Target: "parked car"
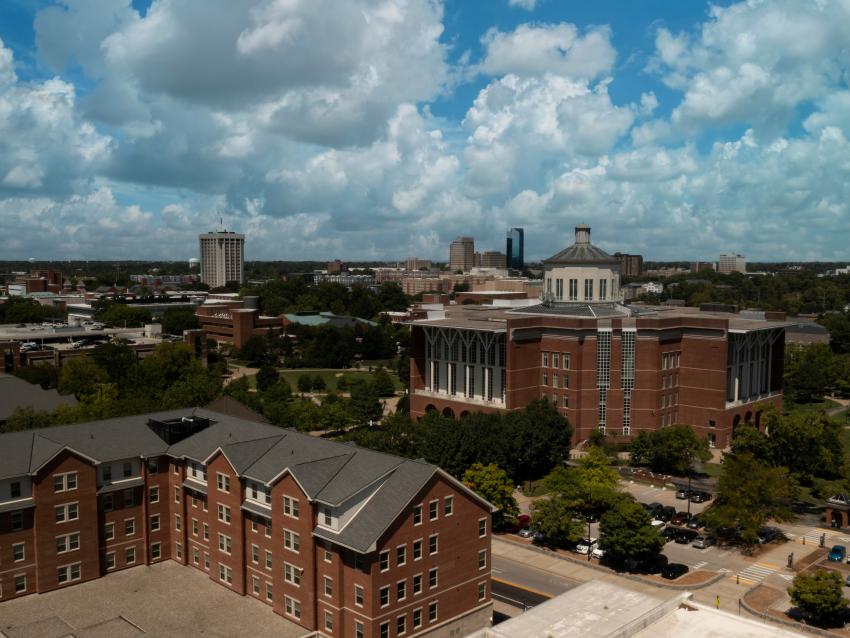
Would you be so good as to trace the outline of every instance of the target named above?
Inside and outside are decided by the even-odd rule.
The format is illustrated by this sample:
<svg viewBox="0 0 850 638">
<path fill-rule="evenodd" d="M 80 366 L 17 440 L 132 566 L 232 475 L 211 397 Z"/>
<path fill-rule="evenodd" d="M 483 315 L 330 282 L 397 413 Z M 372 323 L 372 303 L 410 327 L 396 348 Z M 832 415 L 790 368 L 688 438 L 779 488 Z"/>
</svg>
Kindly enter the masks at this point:
<svg viewBox="0 0 850 638">
<path fill-rule="evenodd" d="M 668 558 L 662 554 L 658 554 L 648 559 L 628 559 L 624 562 L 624 566 L 629 572 L 652 573 L 656 573 L 662 570 L 668 563 Z"/>
<path fill-rule="evenodd" d="M 846 547 L 842 545 L 834 545 L 831 549 L 828 555 L 828 560 L 832 562 L 844 562 L 846 558 Z"/>
<path fill-rule="evenodd" d="M 594 558 L 601 559 L 604 557 L 605 551 L 597 546 L 593 549 L 592 553 L 592 557 Z"/>
<path fill-rule="evenodd" d="M 681 511 L 676 513 L 674 517 L 670 521 L 672 525 L 682 526 L 686 525 L 689 520 L 691 516 L 688 512 Z"/>
<path fill-rule="evenodd" d="M 691 544 L 692 542 L 698 535 L 696 531 L 685 529 L 680 529 L 676 535 L 674 539 L 677 544 Z"/>
<path fill-rule="evenodd" d="M 850 587 L 850 575 L 849 573 L 845 580 L 845 585 L 849 587 Z"/>
<path fill-rule="evenodd" d="M 705 549 L 715 544 L 715 541 L 713 537 L 702 535 L 698 535 L 691 543 L 692 546 L 699 549 Z"/>
<path fill-rule="evenodd" d="M 757 540 L 759 544 L 766 544 L 783 536 L 782 532 L 779 528 L 773 527 L 766 527 L 758 529 L 758 536 Z"/>
<path fill-rule="evenodd" d="M 598 539 L 594 537 L 581 539 L 575 548 L 575 551 L 580 554 L 587 554 L 593 551 L 597 544 Z"/>
<path fill-rule="evenodd" d="M 662 534 L 665 538 L 667 543 L 674 540 L 676 536 L 679 531 L 677 528 L 668 526 L 662 530 Z"/>
<path fill-rule="evenodd" d="M 676 498 L 681 500 L 685 500 L 689 499 L 691 495 L 691 491 L 688 489 L 683 487 L 678 489 L 676 493 Z"/>
<path fill-rule="evenodd" d="M 698 514 L 696 514 L 688 521 L 686 526 L 690 529 L 699 529 L 703 527 L 704 523 L 702 517 Z"/>
<path fill-rule="evenodd" d="M 671 506 L 666 506 L 662 508 L 662 509 L 657 518 L 666 522 L 670 522 L 673 517 L 675 516 L 676 512 L 675 508 Z"/>
<path fill-rule="evenodd" d="M 526 514 L 521 514 L 516 517 L 516 521 L 512 524 L 509 524 L 507 531 L 510 533 L 517 533 L 521 530 L 526 528 L 530 525 L 531 521 L 531 517 Z"/>
<path fill-rule="evenodd" d="M 666 579 L 673 580 L 677 579 L 687 573 L 689 570 L 688 566 L 680 563 L 670 563 L 661 569 L 661 576 Z"/>
<path fill-rule="evenodd" d="M 528 539 L 532 538 L 534 533 L 530 528 L 523 528 L 525 529 L 520 529 L 517 533 L 520 537 Z"/>
<path fill-rule="evenodd" d="M 707 492 L 700 491 L 696 491 L 691 494 L 690 499 L 692 503 L 701 503 L 709 501 L 712 497 L 711 493 Z"/>
<path fill-rule="evenodd" d="M 653 502 L 653 503 L 648 504 L 647 509 L 652 512 L 659 512 L 664 508 L 663 504 L 662 504 L 658 502 Z"/>
</svg>

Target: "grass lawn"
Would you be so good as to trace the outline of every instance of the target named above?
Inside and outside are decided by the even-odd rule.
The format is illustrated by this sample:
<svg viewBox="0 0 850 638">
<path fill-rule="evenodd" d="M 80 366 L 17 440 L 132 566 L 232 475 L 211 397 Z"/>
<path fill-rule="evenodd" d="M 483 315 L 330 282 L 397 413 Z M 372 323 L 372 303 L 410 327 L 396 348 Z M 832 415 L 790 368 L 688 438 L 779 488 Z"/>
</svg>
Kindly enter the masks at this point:
<svg viewBox="0 0 850 638">
<path fill-rule="evenodd" d="M 784 401 L 783 406 L 783 413 L 790 415 L 813 415 L 818 413 L 822 410 L 827 410 L 840 405 L 836 402 L 828 399 L 818 402 L 799 404 L 788 401 Z"/>
<path fill-rule="evenodd" d="M 703 463 L 700 470 L 703 473 L 713 478 L 719 478 L 722 473 L 723 468 L 722 464 L 716 463 Z"/>
<path fill-rule="evenodd" d="M 336 391 L 337 385 L 338 375 L 342 375 L 347 384 L 358 378 L 365 379 L 369 379 L 372 374 L 365 370 L 339 369 L 285 369 L 279 371 L 281 377 L 287 381 L 294 392 L 298 392 L 298 378 L 305 374 L 311 377 L 321 376 L 325 382 L 327 392 Z M 390 370 L 390 374 L 397 390 L 404 388 L 401 382 Z M 253 383 L 253 376 L 251 379 Z"/>
</svg>

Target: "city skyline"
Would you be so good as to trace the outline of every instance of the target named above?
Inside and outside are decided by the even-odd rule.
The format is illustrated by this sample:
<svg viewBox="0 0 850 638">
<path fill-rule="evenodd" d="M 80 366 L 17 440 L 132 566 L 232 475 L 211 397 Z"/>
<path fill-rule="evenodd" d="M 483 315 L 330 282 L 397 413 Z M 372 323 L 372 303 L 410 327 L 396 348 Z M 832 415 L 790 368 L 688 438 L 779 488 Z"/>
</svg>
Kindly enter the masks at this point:
<svg viewBox="0 0 850 638">
<path fill-rule="evenodd" d="M 247 260 L 345 258 L 355 261 L 418 257 L 445 260 L 445 248 L 456 236 L 473 235 L 479 245 L 501 251 L 505 227 L 525 228 L 527 261 L 543 260 L 565 242 L 577 222 L 592 225 L 601 247 L 658 261 L 715 259 L 721 252 L 742 252 L 751 261 L 847 261 L 850 182 L 843 159 L 850 152 L 847 89 L 848 9 L 836 1 L 725 2 L 639 7 L 627 2 L 578 7 L 545 0 L 496 0 L 481 13 L 462 2 L 337 2 L 331 15 L 318 3 L 224 3 L 216 8 L 188 2 L 111 1 L 15 2 L 0 7 L 0 252 L 7 259 L 188 259 L 197 234 L 224 217 L 228 227 L 252 238 Z"/>
</svg>

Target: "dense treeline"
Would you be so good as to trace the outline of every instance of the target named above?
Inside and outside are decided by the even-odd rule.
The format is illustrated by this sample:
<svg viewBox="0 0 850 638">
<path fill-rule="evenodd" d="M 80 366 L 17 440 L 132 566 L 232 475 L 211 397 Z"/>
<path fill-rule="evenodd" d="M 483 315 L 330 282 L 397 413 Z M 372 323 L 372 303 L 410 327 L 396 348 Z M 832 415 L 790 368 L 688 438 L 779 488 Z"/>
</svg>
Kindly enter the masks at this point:
<svg viewBox="0 0 850 638">
<path fill-rule="evenodd" d="M 4 303 L 0 303 L 0 323 L 9 323 L 13 324 L 24 323 L 37 323 L 50 319 L 61 318 L 62 314 L 59 310 L 50 306 L 44 306 L 40 304 L 34 299 L 19 297 L 10 297 Z"/>
<path fill-rule="evenodd" d="M 350 289 L 341 284 L 325 282 L 310 286 L 301 278 L 293 278 L 285 281 L 279 279 L 271 280 L 259 285 L 243 287 L 240 291 L 241 296 L 259 296 L 260 307 L 264 314 L 274 316 L 284 313 L 292 313 L 306 311 L 329 311 L 339 315 L 348 315 L 368 319 L 374 318 L 382 311 L 401 311 L 407 308 L 409 301 L 399 286 L 393 282 L 384 282 L 375 293 L 366 287 L 355 286 Z"/>
<path fill-rule="evenodd" d="M 549 401 L 539 400 L 531 403 L 523 409 L 500 414 L 475 413 L 458 420 L 431 413 L 418 421 L 411 420 L 407 414 L 397 414 L 387 419 L 378 427 L 357 430 L 346 437 L 361 446 L 413 458 L 424 458 L 458 477 L 475 463 L 494 464 L 505 470 L 513 482 L 541 478 L 568 457 L 572 427 Z"/>
<path fill-rule="evenodd" d="M 678 275 L 664 280 L 665 291 L 658 295 L 646 295 L 645 301 L 658 302 L 671 298 L 684 299 L 689 306 L 698 306 L 703 303 L 715 303 L 732 304 L 744 308 L 750 307 L 787 312 L 791 316 L 803 313 L 823 313 L 829 311 L 842 311 L 850 301 L 850 275 L 819 278 L 814 270 L 804 269 L 793 273 L 761 276 L 747 276 L 740 273 L 722 274 L 711 271 Z M 638 280 L 649 281 L 649 277 L 643 276 Z"/>
<path fill-rule="evenodd" d="M 221 392 L 222 363 L 205 369 L 194 355 L 192 348 L 184 344 L 162 343 L 151 355 L 140 361 L 133 350 L 121 343 L 105 343 L 96 347 L 90 357 L 67 359 L 58 375 L 58 389 L 61 394 L 73 394 L 78 400 L 77 406 L 61 406 L 53 412 L 24 409 L 12 414 L 1 431 L 12 431 L 52 425 L 110 418 L 118 416 L 205 405 Z"/>
</svg>

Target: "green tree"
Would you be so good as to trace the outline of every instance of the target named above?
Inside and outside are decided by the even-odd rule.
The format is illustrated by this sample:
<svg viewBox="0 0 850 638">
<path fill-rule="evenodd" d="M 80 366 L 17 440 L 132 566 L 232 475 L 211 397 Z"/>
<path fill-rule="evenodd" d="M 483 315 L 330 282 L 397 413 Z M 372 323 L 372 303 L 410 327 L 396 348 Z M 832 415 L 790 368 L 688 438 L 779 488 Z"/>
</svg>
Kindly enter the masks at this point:
<svg viewBox="0 0 850 638">
<path fill-rule="evenodd" d="M 247 361 L 252 366 L 259 367 L 265 364 L 269 361 L 269 353 L 268 342 L 266 338 L 260 335 L 252 335 L 247 339 L 245 344 L 240 351 L 241 357 Z"/>
<path fill-rule="evenodd" d="M 372 382 L 375 392 L 381 397 L 395 396 L 395 385 L 392 377 L 387 370 L 380 366 L 373 375 Z"/>
<path fill-rule="evenodd" d="M 383 406 L 371 383 L 362 381 L 351 386 L 350 391 L 349 407 L 350 413 L 355 422 L 362 425 L 372 421 L 376 421 L 380 419 L 383 413 Z"/>
<path fill-rule="evenodd" d="M 85 395 L 93 393 L 100 384 L 105 384 L 109 382 L 109 375 L 87 356 L 70 358 L 64 362 L 60 372 L 58 388 L 60 394 L 72 394 L 79 399 Z"/>
<path fill-rule="evenodd" d="M 324 377 L 318 374 L 313 377 L 312 384 L 312 390 L 320 392 L 326 389 L 326 383 Z"/>
<path fill-rule="evenodd" d="M 167 308 L 163 314 L 160 320 L 163 332 L 167 334 L 178 335 L 183 335 L 184 330 L 200 329 L 200 324 L 198 319 L 192 310 L 185 308 Z"/>
<path fill-rule="evenodd" d="M 49 389 L 56 388 L 58 384 L 59 371 L 53 365 L 31 365 L 20 367 L 15 371 L 14 375 L 32 384 L 38 384 L 44 389 Z"/>
<path fill-rule="evenodd" d="M 44 410 L 38 410 L 27 406 L 16 408 L 4 423 L 0 422 L 0 433 L 4 433 L 49 427 L 54 423 L 53 415 L 49 412 Z"/>
<path fill-rule="evenodd" d="M 631 447 L 633 463 L 643 463 L 648 465 L 655 471 L 681 475 L 686 474 L 694 462 L 703 462 L 709 460 L 711 456 L 707 439 L 698 436 L 690 425 L 682 424 L 677 424 L 649 432 L 643 432 L 636 438 Z"/>
<path fill-rule="evenodd" d="M 737 536 L 748 548 L 757 542 L 759 528 L 768 520 L 788 521 L 793 519 L 792 505 L 797 493 L 796 485 L 785 467 L 772 467 L 748 454 L 729 454 L 724 457 L 723 470 L 719 480 L 717 497 L 713 505 L 703 513 L 706 523 L 715 535 L 731 539 Z"/>
<path fill-rule="evenodd" d="M 137 353 L 124 343 L 108 342 L 97 345 L 91 353 L 91 357 L 94 362 L 105 371 L 113 383 L 119 383 L 123 381 L 131 367 L 137 363 L 138 359 Z"/>
<path fill-rule="evenodd" d="M 96 311 L 96 318 L 109 326 L 122 327 L 139 327 L 151 322 L 151 315 L 149 311 L 143 308 L 135 307 L 120 303 L 113 302 L 104 306 L 102 311 Z"/>
<path fill-rule="evenodd" d="M 828 345 L 815 343 L 803 346 L 789 347 L 786 352 L 785 363 L 785 394 L 793 401 L 799 403 L 808 403 L 818 401 L 833 388 L 837 380 L 837 359 Z"/>
<path fill-rule="evenodd" d="M 292 394 L 290 386 L 285 378 L 281 377 L 271 386 L 266 389 L 263 393 L 263 398 L 264 402 L 285 402 L 291 399 Z"/>
<path fill-rule="evenodd" d="M 312 388 L 313 384 L 313 379 L 307 374 L 300 374 L 297 381 L 298 388 L 300 392 L 310 392 Z"/>
<path fill-rule="evenodd" d="M 494 464 L 473 463 L 463 474 L 462 481 L 465 485 L 496 507 L 498 511 L 493 514 L 493 524 L 497 529 L 503 522 L 515 519 L 519 512 L 518 506 L 513 494 L 513 484 L 505 471 Z"/>
<path fill-rule="evenodd" d="M 535 501 L 532 505 L 532 529 L 543 534 L 546 543 L 552 546 L 559 547 L 574 543 L 581 539 L 586 529 L 586 525 L 579 511 L 577 502 L 559 494 Z"/>
<path fill-rule="evenodd" d="M 788 590 L 792 603 L 805 612 L 809 614 L 819 623 L 839 622 L 847 608 L 847 601 L 843 595 L 843 584 L 841 575 L 835 571 L 819 569 L 813 572 L 802 572 L 797 575 Z"/>
<path fill-rule="evenodd" d="M 405 311 L 409 305 L 408 297 L 404 293 L 400 286 L 395 282 L 383 282 L 378 290 L 378 297 L 380 304 L 385 311 Z"/>
<path fill-rule="evenodd" d="M 840 354 L 850 354 L 850 313 L 845 312 L 824 315 L 821 321 L 829 331 L 830 335 L 830 346 L 835 353 Z"/>
<path fill-rule="evenodd" d="M 605 551 L 606 558 L 612 561 L 621 563 L 629 559 L 641 561 L 658 554 L 664 544 L 664 539 L 658 530 L 651 525 L 650 516 L 640 504 L 630 500 L 623 500 L 601 517 L 599 526 L 600 534 L 599 547 Z"/>
<path fill-rule="evenodd" d="M 193 373 L 188 375 L 172 384 L 164 393 L 162 397 L 162 405 L 168 409 L 187 407 L 204 406 L 217 396 L 221 388 L 221 381 L 213 377 L 202 370 L 197 370 Z"/>
<path fill-rule="evenodd" d="M 277 369 L 272 366 L 265 365 L 265 366 L 260 367 L 256 376 L 256 384 L 259 391 L 264 392 L 267 390 L 277 382 L 279 378 L 279 373 Z"/>
</svg>

